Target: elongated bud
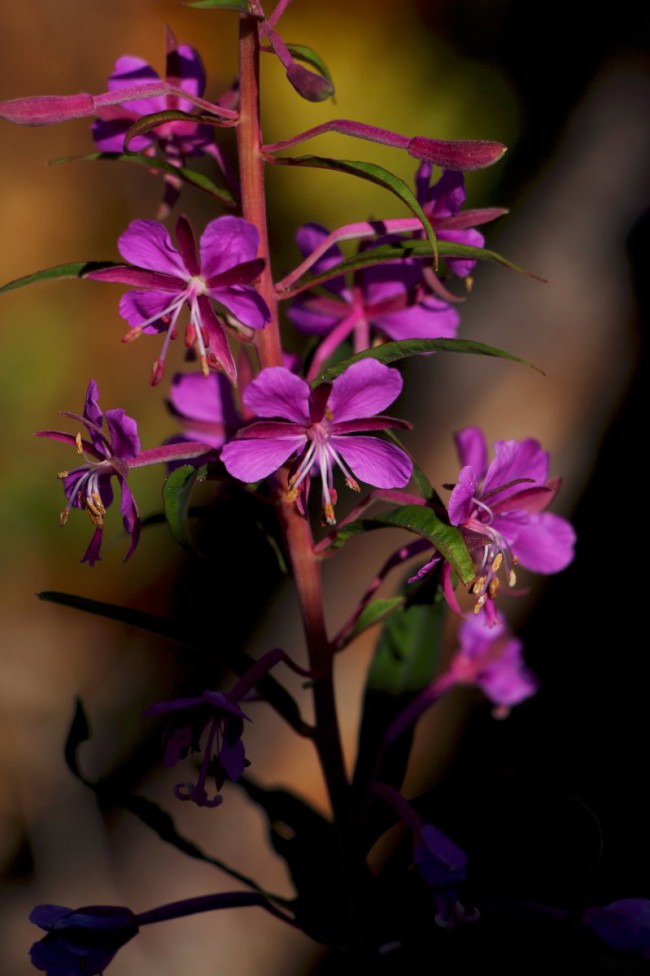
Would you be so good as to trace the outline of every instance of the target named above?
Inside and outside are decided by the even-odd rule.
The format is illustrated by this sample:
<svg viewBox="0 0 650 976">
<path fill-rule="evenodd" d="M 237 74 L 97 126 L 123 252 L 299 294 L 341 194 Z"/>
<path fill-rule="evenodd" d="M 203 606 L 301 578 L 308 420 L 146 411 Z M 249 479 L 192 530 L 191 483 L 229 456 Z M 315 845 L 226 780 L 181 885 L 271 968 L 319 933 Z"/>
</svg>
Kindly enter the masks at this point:
<svg viewBox="0 0 650 976">
<path fill-rule="evenodd" d="M 468 171 L 485 168 L 497 162 L 508 149 L 503 144 L 496 142 L 476 140 L 442 141 L 416 136 L 408 142 L 407 151 L 411 156 L 449 170 Z"/>
<path fill-rule="evenodd" d="M 40 96 L 20 98 L 0 103 L 0 117 L 15 124 L 37 126 L 47 125 L 79 118 L 93 114 L 95 101 L 91 95 L 82 93 L 77 95 L 59 96 Z"/>
<path fill-rule="evenodd" d="M 303 98 L 312 102 L 320 102 L 334 95 L 334 86 L 323 76 L 309 70 L 295 62 L 287 67 L 286 74 L 288 79 L 294 88 Z"/>
</svg>

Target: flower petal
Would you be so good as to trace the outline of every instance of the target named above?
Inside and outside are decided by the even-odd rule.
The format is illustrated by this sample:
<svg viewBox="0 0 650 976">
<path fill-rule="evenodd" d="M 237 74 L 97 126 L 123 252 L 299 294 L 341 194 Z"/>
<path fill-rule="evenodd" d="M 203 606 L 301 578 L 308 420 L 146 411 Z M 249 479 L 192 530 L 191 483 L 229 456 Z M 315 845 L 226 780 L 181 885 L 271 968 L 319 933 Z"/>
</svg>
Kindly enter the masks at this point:
<svg viewBox="0 0 650 976">
<path fill-rule="evenodd" d="M 483 488 L 483 495 L 517 479 L 530 479 L 532 485 L 545 485 L 548 479 L 549 463 L 549 453 L 543 450 L 538 440 L 527 438 L 520 441 L 496 441 L 494 445 L 495 456 L 487 471 Z M 497 495 L 499 501 L 522 487 L 515 485 L 502 494 Z"/>
<path fill-rule="evenodd" d="M 149 290 L 136 290 L 124 294 L 120 299 L 119 312 L 132 328 L 140 326 L 144 322 L 150 323 L 143 327 L 142 332 L 149 334 L 154 334 L 165 330 L 169 326 L 161 317 L 169 312 L 170 305 L 177 301 L 178 295 L 173 295 L 168 292 Z"/>
<path fill-rule="evenodd" d="M 435 230 L 439 240 L 457 243 L 480 248 L 484 247 L 485 241 L 484 236 L 472 228 L 460 230 L 446 229 Z M 452 272 L 459 277 L 465 277 L 471 273 L 477 263 L 475 259 L 459 257 L 446 257 L 445 261 Z"/>
<path fill-rule="evenodd" d="M 479 427 L 469 426 L 454 434 L 454 439 L 460 463 L 464 466 L 472 466 L 478 481 L 485 477 L 488 466 L 488 451 L 485 436 Z"/>
<path fill-rule="evenodd" d="M 223 375 L 212 373 L 206 378 L 201 372 L 177 374 L 173 377 L 170 392 L 170 403 L 174 410 L 184 418 L 205 423 L 225 424 L 233 428 L 238 425 L 238 417 L 234 407 L 230 385 Z"/>
<path fill-rule="evenodd" d="M 468 465 L 459 471 L 458 481 L 451 494 L 448 504 L 448 515 L 452 525 L 461 525 L 469 518 L 473 505 L 473 500 L 476 494 L 478 481 L 474 468 Z"/>
<path fill-rule="evenodd" d="M 412 462 L 406 453 L 395 445 L 371 436 L 333 436 L 330 440 L 331 446 L 337 451 L 353 472 L 361 481 L 379 488 L 394 488 L 406 486 L 412 476 Z"/>
<path fill-rule="evenodd" d="M 123 258 L 137 267 L 166 273 L 186 281 L 190 276 L 164 225 L 158 221 L 139 219 L 131 222 L 118 240 L 118 248 Z"/>
<path fill-rule="evenodd" d="M 222 305 L 243 324 L 253 329 L 262 329 L 270 319 L 270 312 L 265 302 L 253 287 L 245 285 L 222 288 L 211 288 L 207 294 Z"/>
<path fill-rule="evenodd" d="M 335 422 L 369 417 L 382 411 L 398 397 L 403 387 L 402 376 L 398 370 L 387 366 L 372 358 L 367 358 L 353 364 L 333 381 L 328 406 L 332 413 Z"/>
<path fill-rule="evenodd" d="M 513 545 L 513 550 L 524 568 L 545 574 L 551 574 L 561 571 L 573 561 L 576 538 L 575 531 L 567 520 L 550 512 L 530 516 L 526 524 L 519 529 Z"/>
<path fill-rule="evenodd" d="M 310 424 L 310 388 L 305 380 L 297 376 L 285 367 L 270 367 L 263 370 L 248 386 L 243 395 L 243 403 L 255 415 L 268 418 L 279 417 L 292 421 L 304 427 Z"/>
<path fill-rule="evenodd" d="M 123 409 L 113 409 L 106 411 L 105 417 L 112 448 L 112 454 L 117 458 L 129 460 L 135 458 L 140 451 L 140 440 L 138 435 L 137 424 L 135 420 L 127 415 Z"/>
<path fill-rule="evenodd" d="M 200 260 L 202 276 L 207 279 L 247 261 L 251 261 L 256 258 L 259 245 L 259 234 L 257 228 L 250 222 L 242 218 L 231 216 L 223 216 L 209 222 L 201 236 L 200 245 Z"/>
<path fill-rule="evenodd" d="M 229 473 L 234 477 L 246 483 L 254 482 L 266 477 L 278 469 L 294 452 L 303 448 L 307 441 L 306 436 L 297 436 L 284 439 L 277 438 L 267 439 L 236 439 L 231 441 L 222 448 L 221 459 Z"/>
<path fill-rule="evenodd" d="M 394 340 L 417 338 L 455 338 L 460 322 L 460 316 L 457 310 L 447 303 L 435 297 L 428 297 L 422 302 L 405 308 L 399 312 L 378 316 L 373 319 L 373 324 L 389 337 Z"/>
</svg>

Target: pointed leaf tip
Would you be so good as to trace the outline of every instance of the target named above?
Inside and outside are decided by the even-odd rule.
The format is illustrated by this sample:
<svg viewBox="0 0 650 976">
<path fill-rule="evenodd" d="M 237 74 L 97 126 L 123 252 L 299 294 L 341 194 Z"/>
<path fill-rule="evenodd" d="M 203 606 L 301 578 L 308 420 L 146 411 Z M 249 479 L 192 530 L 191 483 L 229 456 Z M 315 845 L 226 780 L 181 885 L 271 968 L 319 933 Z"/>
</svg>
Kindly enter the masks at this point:
<svg viewBox="0 0 650 976">
<path fill-rule="evenodd" d="M 470 171 L 485 168 L 492 165 L 500 159 L 507 150 L 506 146 L 497 142 L 474 140 L 442 141 L 418 136 L 410 140 L 407 149 L 408 153 L 415 158 L 432 163 L 445 169 L 461 171 Z"/>
</svg>

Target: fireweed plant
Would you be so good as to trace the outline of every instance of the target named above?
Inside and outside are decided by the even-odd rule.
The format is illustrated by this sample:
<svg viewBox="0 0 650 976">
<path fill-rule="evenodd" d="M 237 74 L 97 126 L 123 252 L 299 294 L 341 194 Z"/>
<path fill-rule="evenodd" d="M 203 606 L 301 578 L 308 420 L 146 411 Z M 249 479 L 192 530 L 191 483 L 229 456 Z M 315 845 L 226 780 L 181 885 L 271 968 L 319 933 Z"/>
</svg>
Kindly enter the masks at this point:
<svg viewBox="0 0 650 976">
<path fill-rule="evenodd" d="M 166 720 L 163 763 L 179 771 L 174 797 L 219 812 L 227 783 L 237 783 L 268 817 L 271 843 L 287 865 L 296 891 L 291 899 L 266 891 L 231 865 L 219 864 L 247 890 L 224 890 L 138 912 L 125 907 L 40 905 L 29 916 L 46 934 L 31 947 L 31 963 L 49 976 L 95 976 L 144 926 L 198 913 L 254 906 L 366 965 L 425 945 L 434 960 L 444 941 L 480 927 L 485 909 L 472 886 L 472 864 L 452 823 L 436 824 L 435 805 L 400 793 L 417 720 L 459 685 L 479 688 L 498 717 L 536 693 L 536 680 L 524 663 L 522 643 L 508 630 L 506 596 L 521 593 L 520 572 L 558 573 L 573 560 L 575 535 L 568 521 L 548 511 L 558 489 L 546 450 L 532 437 L 488 443 L 478 426 L 455 433 L 460 470 L 446 474 L 445 502 L 398 440 L 410 423 L 397 415 L 403 380 L 398 364 L 409 357 L 428 355 L 432 370 L 444 369 L 444 353 L 472 353 L 516 360 L 511 354 L 463 338 L 459 301 L 476 261 L 512 263 L 484 246 L 483 227 L 506 211 L 466 208 L 464 174 L 497 163 L 505 149 L 500 143 L 407 136 L 354 120 L 336 119 L 266 145 L 260 119 L 260 54 L 275 55 L 300 98 L 325 102 L 335 91 L 327 68 L 313 49 L 285 42 L 277 26 L 290 0 L 279 0 L 269 17 L 256 0 L 200 0 L 195 6 L 236 11 L 239 22 L 239 77 L 230 89 L 210 101 L 200 55 L 168 32 L 164 78 L 139 57 L 121 57 L 103 93 L 23 98 L 0 103 L 0 118 L 21 125 L 46 125 L 87 117 L 98 150 L 90 158 L 141 162 L 164 183 L 158 219 L 137 215 L 116 241 L 121 261 L 62 264 L 7 284 L 4 291 L 36 281 L 75 277 L 122 284 L 119 313 L 128 325 L 125 342 L 152 335 L 152 385 L 164 389 L 176 336 L 183 334 L 188 369 L 172 376 L 166 400 L 180 427 L 168 444 L 142 449 L 136 421 L 117 408 L 102 411 L 97 384 L 90 378 L 81 414 L 64 412 L 73 431 L 43 430 L 38 436 L 62 441 L 63 522 L 82 509 L 92 524 L 84 561 L 96 564 L 116 491 L 130 559 L 139 541 L 141 522 L 134 495 L 137 467 L 162 464 L 164 510 L 176 539 L 189 546 L 189 499 L 195 482 L 228 483 L 266 511 L 263 521 L 295 585 L 309 659 L 299 666 L 288 649 L 273 648 L 256 660 L 219 642 L 214 658 L 238 677 L 230 687 L 198 688 L 188 697 L 151 704 L 145 714 Z M 328 229 L 309 222 L 296 230 L 300 264 L 279 280 L 269 251 L 264 184 L 266 166 L 328 169 L 378 184 L 401 199 L 409 215 Z M 329 819 L 286 791 L 262 789 L 245 770 L 256 758 L 246 756 L 246 730 L 262 701 L 312 744 L 329 795 Z M 336 559 L 350 539 L 385 526 L 410 534 L 360 591 L 356 607 L 337 634 L 328 629 L 321 582 L 322 561 Z M 516 911 L 540 915 L 620 951 L 650 954 L 650 902 L 629 898 L 601 908 L 518 904 Z M 355 770 L 350 775 L 344 763 L 333 680 L 335 662 L 367 627 L 384 626 L 367 677 Z M 357 141 L 379 142 L 407 153 L 415 162 L 413 186 L 374 163 L 289 152 L 322 132 L 337 132 Z M 168 842 L 187 852 L 189 841 L 176 832 L 169 815 L 139 796 L 122 802 Z M 86 779 L 76 759 L 77 747 L 90 733 L 79 704 L 65 750 L 74 774 L 100 795 L 104 786 Z M 281 682 L 283 666 L 301 674 L 313 700 L 314 724 L 304 721 L 298 703 Z M 194 228 L 183 214 L 170 216 L 181 194 L 200 191 L 206 199 L 205 220 Z M 385 872 L 369 865 L 368 854 L 387 831 L 402 831 Z M 461 617 L 456 650 L 444 666 L 439 655 L 443 619 L 448 612 Z M 398 597 L 376 596 L 385 578 L 410 564 Z M 219 138 L 223 128 L 236 130 L 237 167 L 227 162 Z M 287 334 L 308 336 L 301 356 L 286 350 Z M 337 514 L 338 492 L 354 492 L 346 515 Z M 85 609 L 100 613 L 106 608 L 76 597 Z M 206 156 L 210 176 L 190 164 Z M 171 624 L 156 618 L 154 629 L 164 634 Z M 507 899 L 488 910 L 510 911 Z M 346 257 L 339 243 L 356 242 Z M 425 919 L 424 937 L 413 921 Z"/>
</svg>

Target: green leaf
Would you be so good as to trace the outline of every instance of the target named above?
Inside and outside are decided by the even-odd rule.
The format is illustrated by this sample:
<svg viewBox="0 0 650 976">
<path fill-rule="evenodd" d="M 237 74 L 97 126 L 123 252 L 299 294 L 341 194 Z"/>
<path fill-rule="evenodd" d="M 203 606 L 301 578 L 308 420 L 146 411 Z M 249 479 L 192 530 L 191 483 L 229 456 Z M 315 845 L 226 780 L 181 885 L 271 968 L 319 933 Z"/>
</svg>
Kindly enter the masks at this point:
<svg viewBox="0 0 650 976">
<path fill-rule="evenodd" d="M 269 157 L 269 161 L 282 165 L 324 169 L 341 172 L 356 176 L 376 184 L 393 193 L 419 218 L 427 235 L 429 247 L 428 255 L 437 263 L 438 245 L 432 226 L 407 183 L 399 177 L 380 166 L 369 162 L 337 159 L 312 155 L 290 157 Z M 337 264 L 337 274 L 343 273 L 339 269 L 343 266 Z"/>
<path fill-rule="evenodd" d="M 217 9 L 232 10 L 254 16 L 259 16 L 251 8 L 247 0 L 178 0 L 180 5 L 200 9 Z"/>
<path fill-rule="evenodd" d="M 409 730 L 387 749 L 378 767 L 378 758 L 388 727 L 421 690 L 433 680 L 441 650 L 444 620 L 446 611 L 444 601 L 432 604 L 415 604 L 389 618 L 380 636 L 368 674 L 359 733 L 359 748 L 353 783 L 359 802 L 363 802 L 372 781 L 378 779 L 400 789 L 411 750 L 413 732 Z M 370 805 L 366 834 L 368 848 L 392 822 L 382 801 L 375 799 Z"/>
<path fill-rule="evenodd" d="M 82 773 L 79 766 L 77 755 L 79 746 L 90 739 L 91 735 L 89 723 L 81 699 L 77 697 L 75 701 L 75 710 L 64 747 L 64 755 L 66 763 L 74 776 L 80 780 L 86 785 L 91 785 Z"/>
<path fill-rule="evenodd" d="M 524 359 L 494 347 L 470 340 L 442 339 L 412 339 L 387 342 L 381 345 L 364 350 L 326 369 L 311 382 L 313 388 L 324 382 L 330 382 L 346 370 L 349 366 L 366 358 L 373 358 L 387 365 L 418 354 L 436 352 L 449 352 L 481 355 L 503 359 L 525 365 L 543 374 L 542 370 Z"/>
<path fill-rule="evenodd" d="M 172 640 L 186 648 L 221 664 L 240 676 L 246 673 L 256 662 L 251 656 L 235 647 L 227 640 L 219 640 L 208 647 L 198 639 L 194 639 L 187 627 L 166 619 L 136 609 L 94 600 L 76 595 L 53 591 L 45 591 L 37 594 L 38 598 L 44 601 L 66 606 L 139 628 L 153 634 Z M 301 734 L 306 730 L 298 707 L 292 696 L 274 677 L 266 674 L 255 684 L 259 692 L 292 727 Z"/>
<path fill-rule="evenodd" d="M 85 262 L 73 262 L 48 268 L 11 281 L 0 287 L 0 294 L 35 283 L 51 280 L 81 278 L 93 271 L 118 266 L 117 262 L 99 262 L 87 261 Z"/>
<path fill-rule="evenodd" d="M 400 527 L 426 538 L 441 554 L 449 562 L 461 581 L 466 585 L 474 578 L 475 572 L 470 554 L 459 530 L 443 520 L 429 507 L 412 504 L 400 507 L 378 516 L 373 517 L 372 521 L 388 526 Z"/>
<path fill-rule="evenodd" d="M 97 152 L 79 156 L 72 156 L 62 157 L 51 161 L 51 166 L 71 162 L 100 161 L 110 161 L 134 163 L 147 169 L 152 170 L 177 177 L 185 183 L 203 191 L 219 201 L 225 206 L 234 208 L 237 204 L 233 196 L 225 187 L 219 186 L 207 176 L 199 172 L 182 167 L 177 167 L 160 158 L 146 156 L 140 153 L 124 153 Z"/>
<path fill-rule="evenodd" d="M 212 115 L 208 112 L 192 113 L 185 112 L 178 109 L 169 109 L 143 116 L 132 124 L 124 135 L 124 152 L 127 154 L 135 152 L 127 147 L 137 135 L 142 135 L 159 126 L 170 122 L 179 121 L 209 125 L 216 127 L 223 127 L 227 124 L 216 115 Z"/>
<path fill-rule="evenodd" d="M 298 44 L 287 43 L 287 47 L 292 56 L 297 60 L 303 62 L 316 70 L 320 74 L 333 84 L 333 80 L 330 72 L 325 64 L 318 54 L 314 51 L 310 47 Z"/>
<path fill-rule="evenodd" d="M 392 263 L 414 258 L 429 259 L 433 257 L 436 249 L 440 257 L 465 257 L 499 264 L 509 269 L 530 276 L 542 282 L 546 280 L 539 277 L 492 250 L 441 240 L 437 241 L 437 248 L 433 249 L 428 240 L 407 240 L 397 244 L 386 244 L 360 251 L 322 272 L 289 287 L 286 295 L 280 294 L 281 298 L 292 297 L 304 290 L 325 283 L 333 278 L 379 264 Z M 280 163 L 288 160 L 275 160 Z"/>
<path fill-rule="evenodd" d="M 451 565 L 458 578 L 467 585 L 474 577 L 475 573 L 470 554 L 459 530 L 440 518 L 429 506 L 411 504 L 392 509 L 378 515 L 366 517 L 343 526 L 335 535 L 329 548 L 333 550 L 339 549 L 353 537 L 367 531 L 371 531 L 384 527 L 393 527 L 406 529 L 428 540 Z"/>
<path fill-rule="evenodd" d="M 177 831 L 174 820 L 169 813 L 162 809 L 154 802 L 142 796 L 136 795 L 128 795 L 115 800 L 119 804 L 137 817 L 163 840 L 187 856 L 215 866 L 230 876 L 273 900 L 281 903 L 288 904 L 287 900 L 266 891 L 250 878 L 231 867 L 221 860 L 205 853 L 200 847 Z"/>
<path fill-rule="evenodd" d="M 189 533 L 189 518 L 188 511 L 190 495 L 195 485 L 205 480 L 207 469 L 205 465 L 200 468 L 189 465 L 184 465 L 174 470 L 163 483 L 162 493 L 164 513 L 171 532 L 176 541 L 186 550 L 196 552 Z"/>
<path fill-rule="evenodd" d="M 399 695 L 406 692 L 417 693 L 429 684 L 433 679 L 440 651 L 444 618 L 446 612 L 444 602 L 432 604 L 415 604 L 388 620 L 380 637 L 368 675 L 367 688 L 374 691 L 386 692 L 392 695 Z"/>
<path fill-rule="evenodd" d="M 346 645 L 370 627 L 386 619 L 399 609 L 405 605 L 405 596 L 385 598 L 378 598 L 371 602 L 366 606 L 357 620 L 352 630 L 347 636 L 345 640 Z"/>
</svg>

